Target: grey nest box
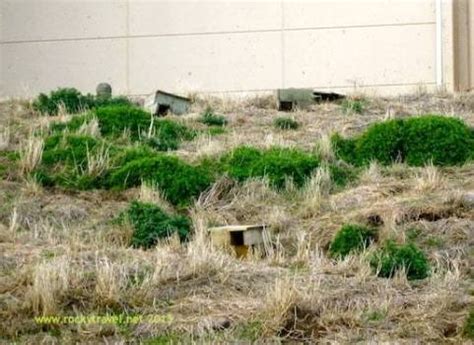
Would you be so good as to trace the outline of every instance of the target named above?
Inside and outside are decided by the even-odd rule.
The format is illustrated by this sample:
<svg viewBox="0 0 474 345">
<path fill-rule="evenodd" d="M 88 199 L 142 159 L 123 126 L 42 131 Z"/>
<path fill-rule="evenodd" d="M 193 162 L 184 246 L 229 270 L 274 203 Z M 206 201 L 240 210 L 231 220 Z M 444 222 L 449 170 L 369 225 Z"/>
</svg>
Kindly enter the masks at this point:
<svg viewBox="0 0 474 345">
<path fill-rule="evenodd" d="M 177 115 L 181 115 L 187 113 L 190 105 L 192 101 L 188 98 L 180 96 L 170 93 L 159 90 L 153 94 L 148 97 L 145 102 L 145 108 L 153 114 L 161 116 L 166 114 L 169 111 Z"/>
</svg>

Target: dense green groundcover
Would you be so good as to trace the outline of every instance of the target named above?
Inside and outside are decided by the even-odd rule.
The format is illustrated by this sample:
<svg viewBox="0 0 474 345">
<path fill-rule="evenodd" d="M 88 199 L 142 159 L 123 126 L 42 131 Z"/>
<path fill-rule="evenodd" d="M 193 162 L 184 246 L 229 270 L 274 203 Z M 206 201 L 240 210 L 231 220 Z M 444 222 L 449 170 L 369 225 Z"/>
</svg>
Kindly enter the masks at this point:
<svg viewBox="0 0 474 345">
<path fill-rule="evenodd" d="M 61 132 L 65 130 L 72 132 L 77 131 L 80 127 L 96 118 L 102 136 L 110 139 L 127 138 L 134 142 L 140 141 L 159 151 L 176 150 L 179 146 L 180 142 L 184 140 L 190 140 L 194 138 L 196 133 L 184 125 L 172 120 L 166 119 L 154 119 L 151 114 L 136 106 L 125 105 L 103 106 L 87 114 L 73 117 L 68 123 L 54 123 L 51 127 L 52 132 Z"/>
<path fill-rule="evenodd" d="M 380 277 L 390 278 L 394 276 L 397 271 L 404 269 L 409 280 L 426 278 L 429 274 L 430 270 L 429 262 L 422 250 L 418 248 L 415 244 L 411 243 L 403 245 L 399 245 L 394 242 L 389 240 L 384 243 L 384 244 L 373 256 L 370 263 L 374 270 L 377 270 Z"/>
<path fill-rule="evenodd" d="M 343 258 L 351 253 L 357 253 L 363 251 L 371 242 L 375 240 L 376 234 L 375 230 L 361 225 L 353 224 L 346 224 L 339 230 L 330 245 L 329 252 L 332 257 Z"/>
<path fill-rule="evenodd" d="M 144 181 L 148 181 L 156 183 L 168 201 L 176 205 L 182 205 L 187 204 L 193 199 L 198 197 L 206 189 L 210 186 L 213 181 L 211 174 L 203 168 L 188 164 L 176 157 L 161 154 L 157 154 L 154 158 L 145 158 L 133 160 L 127 163 L 113 171 L 107 181 L 107 187 L 114 188 L 126 188 L 140 185 Z"/>
<path fill-rule="evenodd" d="M 55 115 L 58 113 L 60 106 L 63 106 L 68 113 L 73 114 L 89 109 L 97 108 L 110 105 L 131 105 L 131 103 L 126 97 L 99 98 L 89 94 L 83 96 L 76 88 L 59 88 L 59 89 L 51 91 L 49 95 L 41 93 L 33 103 L 34 109 L 48 115 Z"/>
<path fill-rule="evenodd" d="M 244 146 L 235 149 L 230 153 L 221 158 L 221 162 L 226 172 L 233 178 L 239 181 L 243 181 L 249 178 L 256 177 L 267 177 L 272 185 L 278 188 L 284 187 L 286 179 L 290 179 L 298 186 L 302 186 L 306 180 L 319 165 L 320 161 L 316 156 L 297 149 L 273 147 L 269 149 L 263 150 L 248 146 Z"/>
<path fill-rule="evenodd" d="M 474 150 L 474 138 L 473 131 L 462 121 L 456 118 L 434 115 L 428 115 L 403 119 L 396 119 L 373 124 L 362 134 L 353 138 L 345 139 L 336 134 L 332 138 L 332 142 L 338 156 L 346 161 L 356 165 L 363 165 L 374 161 L 387 165 L 397 161 L 406 163 L 413 166 L 421 166 L 431 161 L 436 165 L 446 166 L 462 164 L 472 157 Z"/>
<path fill-rule="evenodd" d="M 191 225 L 191 221 L 187 217 L 176 215 L 170 215 L 166 213 L 160 208 L 153 204 L 133 201 L 126 211 L 126 216 L 133 228 L 133 233 L 131 241 L 131 245 L 135 247 L 149 248 L 157 244 L 160 239 L 166 238 L 176 233 L 182 241 L 186 240 L 189 236 Z"/>
</svg>

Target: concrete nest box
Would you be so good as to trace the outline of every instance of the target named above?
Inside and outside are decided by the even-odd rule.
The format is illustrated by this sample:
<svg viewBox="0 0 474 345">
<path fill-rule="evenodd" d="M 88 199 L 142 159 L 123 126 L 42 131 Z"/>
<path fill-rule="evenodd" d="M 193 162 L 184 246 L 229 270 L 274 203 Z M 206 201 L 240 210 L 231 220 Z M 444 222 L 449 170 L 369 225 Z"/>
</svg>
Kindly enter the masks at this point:
<svg viewBox="0 0 474 345">
<path fill-rule="evenodd" d="M 150 95 L 145 101 L 144 107 L 153 114 L 160 116 L 166 115 L 168 111 L 177 115 L 181 115 L 187 113 L 191 102 L 189 98 L 184 97 L 170 93 L 161 90 L 157 90 L 154 94 Z"/>
<path fill-rule="evenodd" d="M 246 257 L 250 248 L 255 246 L 259 246 L 265 244 L 265 237 L 264 232 L 267 226 L 263 225 L 226 225 L 228 226 L 214 227 L 210 228 L 209 231 L 211 238 L 212 244 L 217 247 L 226 248 L 232 248 L 238 257 Z"/>
</svg>

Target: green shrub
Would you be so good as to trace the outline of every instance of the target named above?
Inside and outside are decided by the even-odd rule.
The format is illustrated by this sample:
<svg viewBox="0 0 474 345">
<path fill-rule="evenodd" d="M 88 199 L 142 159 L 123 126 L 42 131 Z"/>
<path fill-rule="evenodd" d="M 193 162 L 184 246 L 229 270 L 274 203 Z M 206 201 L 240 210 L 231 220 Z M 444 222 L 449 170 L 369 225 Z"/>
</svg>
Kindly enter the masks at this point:
<svg viewBox="0 0 474 345">
<path fill-rule="evenodd" d="M 87 162 L 87 155 L 94 153 L 100 142 L 96 139 L 90 136 L 70 134 L 65 135 L 61 134 L 56 134 L 49 137 L 45 140 L 42 158 L 42 164 L 48 166 L 52 166 L 59 163 L 73 167 L 79 168 L 83 168 Z"/>
<path fill-rule="evenodd" d="M 221 161 L 226 172 L 233 178 L 242 181 L 252 177 L 267 177 L 272 185 L 278 188 L 284 187 L 286 179 L 290 178 L 297 186 L 301 186 L 311 174 L 314 169 L 318 167 L 319 161 L 315 156 L 308 154 L 296 149 L 274 147 L 266 150 L 260 150 L 256 148 L 244 146 L 233 150 L 231 153 L 224 156 Z"/>
<path fill-rule="evenodd" d="M 356 164 L 357 162 L 356 139 L 350 138 L 344 138 L 337 133 L 336 133 L 331 136 L 331 143 L 336 156 L 345 161 L 352 164 Z"/>
<path fill-rule="evenodd" d="M 113 105 L 131 105 L 131 102 L 127 98 L 123 97 L 100 98 L 89 94 L 88 95 L 84 95 L 75 88 L 60 88 L 50 92 L 49 96 L 43 93 L 41 93 L 33 103 L 33 108 L 36 110 L 46 114 L 53 115 L 57 115 L 60 105 L 64 106 L 67 113 L 74 114 L 84 110 L 96 108 Z"/>
<path fill-rule="evenodd" d="M 423 279 L 427 277 L 430 270 L 428 261 L 425 255 L 415 244 L 411 243 L 403 245 L 398 245 L 392 241 L 387 241 L 384 245 L 371 259 L 371 265 L 375 270 L 379 270 L 377 274 L 381 277 L 390 278 L 394 276 L 396 272 L 403 268 L 404 269 L 409 280 L 418 279 Z"/>
<path fill-rule="evenodd" d="M 132 140 L 137 140 L 141 137 L 143 133 L 147 133 L 150 127 L 152 116 L 151 114 L 137 107 L 129 106 L 122 106 L 109 106 L 96 109 L 95 114 L 98 120 L 101 134 L 105 136 L 116 137 L 121 136 L 127 130 Z"/>
<path fill-rule="evenodd" d="M 274 127 L 278 129 L 285 130 L 296 129 L 299 127 L 299 123 L 295 120 L 291 118 L 287 117 L 277 117 L 273 122 Z"/>
<path fill-rule="evenodd" d="M 176 232 L 181 240 L 187 239 L 191 226 L 190 220 L 186 217 L 169 215 L 157 206 L 153 204 L 133 201 L 127 210 L 126 214 L 133 228 L 133 233 L 131 241 L 132 246 L 136 247 L 149 248 L 157 244 L 158 240 L 166 238 Z"/>
<path fill-rule="evenodd" d="M 153 123 L 151 114 L 137 107 L 128 105 L 115 105 L 98 108 L 89 114 L 72 118 L 68 123 L 54 123 L 51 127 L 52 132 L 60 132 L 66 130 L 73 132 L 78 130 L 81 126 L 96 117 L 98 122 L 101 134 L 105 137 L 116 138 L 122 136 L 125 131 L 132 141 L 142 141 L 157 150 L 164 151 L 177 149 L 181 140 L 190 140 L 195 136 L 195 132 L 183 125 L 170 120 L 154 120 Z M 150 128 L 152 137 L 148 138 Z"/>
<path fill-rule="evenodd" d="M 178 149 L 180 142 L 184 140 L 192 140 L 195 136 L 195 132 L 189 129 L 185 126 L 181 124 L 171 120 L 165 119 L 155 121 L 155 135 L 147 141 L 148 145 L 149 145 L 157 150 L 162 151 L 174 150 Z"/>
<path fill-rule="evenodd" d="M 367 101 L 366 101 L 362 99 L 344 99 L 341 104 L 342 108 L 345 113 L 353 113 L 362 114 L 366 107 Z"/>
<path fill-rule="evenodd" d="M 363 164 L 368 164 L 370 161 L 375 160 L 382 164 L 388 165 L 397 160 L 403 161 L 405 157 L 405 150 L 406 144 L 404 138 L 404 134 L 405 124 L 403 120 L 399 120 L 397 119 L 373 124 L 357 139 L 356 143 L 357 161 Z"/>
<path fill-rule="evenodd" d="M 459 119 L 433 115 L 426 116 L 391 120 L 371 125 L 364 133 L 357 137 L 345 139 L 336 134 L 332 138 L 332 142 L 338 157 L 352 164 L 367 164 L 371 161 L 375 160 L 382 164 L 388 165 L 396 161 L 405 162 L 412 166 L 421 166 L 431 161 L 436 165 L 451 165 L 462 164 L 469 160 L 474 150 L 474 140 L 471 129 Z"/>
<path fill-rule="evenodd" d="M 470 155 L 474 150 L 474 139 L 471 135 L 471 130 L 461 119 L 432 115 L 427 116 L 410 118 L 405 121 L 405 127 L 404 136 L 406 155 L 405 160 L 409 165 L 416 166 L 421 166 L 431 161 L 436 165 L 447 166 L 461 164 L 468 160 Z"/>
<path fill-rule="evenodd" d="M 161 190 L 168 201 L 175 205 L 184 205 L 188 204 L 202 192 L 209 187 L 212 182 L 211 174 L 201 167 L 196 167 L 188 164 L 175 157 L 162 154 L 157 154 L 152 158 L 142 158 L 130 161 L 119 167 L 110 174 L 107 183 L 107 187 L 112 188 L 124 188 L 138 186 L 144 181 L 156 183 Z"/>
<path fill-rule="evenodd" d="M 329 169 L 332 183 L 337 187 L 342 187 L 346 186 L 349 182 L 353 181 L 357 178 L 358 174 L 358 168 L 355 168 L 343 162 L 340 161 L 329 165 Z"/>
<path fill-rule="evenodd" d="M 346 256 L 351 253 L 355 253 L 359 252 L 363 250 L 369 245 L 371 241 L 375 240 L 375 231 L 371 229 L 364 226 L 352 224 L 343 225 L 334 238 L 330 245 L 329 250 L 332 257 L 342 258 Z"/>
<path fill-rule="evenodd" d="M 463 329 L 463 336 L 469 339 L 474 339 L 474 308 L 472 308 L 469 313 L 468 317 L 466 319 Z"/>
<path fill-rule="evenodd" d="M 222 127 L 226 126 L 228 122 L 226 118 L 223 116 L 217 115 L 213 113 L 212 109 L 208 108 L 202 115 L 199 120 L 200 122 L 205 124 L 209 126 L 217 126 Z"/>
<path fill-rule="evenodd" d="M 33 175 L 38 182 L 45 186 L 62 185 L 60 186 L 76 188 L 81 190 L 100 187 L 102 180 L 106 173 L 106 170 L 89 174 L 87 169 L 89 157 L 95 156 L 100 149 L 111 153 L 117 150 L 92 137 L 83 135 L 67 134 L 56 134 L 46 138 L 41 164 L 35 171 Z"/>
<path fill-rule="evenodd" d="M 73 88 L 61 88 L 50 92 L 49 96 L 43 93 L 41 93 L 38 97 L 33 103 L 33 108 L 36 110 L 46 114 L 53 115 L 57 115 L 60 105 L 64 106 L 66 111 L 72 114 L 77 113 L 89 107 L 89 103 L 90 101 L 88 97 L 84 96 L 77 90 Z"/>
</svg>

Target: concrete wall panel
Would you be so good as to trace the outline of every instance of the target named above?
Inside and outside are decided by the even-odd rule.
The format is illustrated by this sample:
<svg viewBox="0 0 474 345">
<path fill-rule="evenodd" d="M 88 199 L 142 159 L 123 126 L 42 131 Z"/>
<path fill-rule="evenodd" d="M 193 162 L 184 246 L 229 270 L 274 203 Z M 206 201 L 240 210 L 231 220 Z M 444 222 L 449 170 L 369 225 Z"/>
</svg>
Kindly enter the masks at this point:
<svg viewBox="0 0 474 345">
<path fill-rule="evenodd" d="M 310 1 L 292 0 L 284 0 L 284 26 L 286 29 L 309 28 L 349 26 L 374 25 L 399 24 L 435 22 L 435 0 L 360 0 L 356 1 L 344 0 L 314 0 Z"/>
<path fill-rule="evenodd" d="M 85 92 L 94 92 L 97 84 L 102 81 L 111 83 L 116 93 L 126 93 L 126 44 L 124 39 L 104 40 L 90 41 L 75 41 L 41 43 L 9 44 L 1 46 L 2 66 L 2 77 L 0 83 L 0 96 L 30 96 L 35 95 L 39 92 L 44 92 L 61 87 L 73 86 Z"/>
<path fill-rule="evenodd" d="M 280 33 L 248 33 L 242 34 L 140 38 L 130 39 L 130 87 L 134 94 L 150 93 L 153 89 L 162 88 L 172 91 L 223 91 L 273 89 L 281 87 L 281 37 Z"/>
<path fill-rule="evenodd" d="M 373 85 L 430 83 L 435 81 L 435 28 L 433 24 L 423 26 L 397 26 L 373 28 L 363 28 L 293 31 L 285 32 L 285 87 L 318 87 L 358 85 Z"/>
<path fill-rule="evenodd" d="M 24 41 L 66 39 L 79 38 L 114 37 L 126 35 L 126 25 L 127 11 L 126 0 L 103 1 L 91 0 L 0 0 L 1 23 L 1 41 Z"/>
<path fill-rule="evenodd" d="M 258 30 L 276 30 L 281 29 L 282 22 L 281 7 L 280 1 L 270 0 L 238 1 L 211 1 L 205 0 L 169 1 L 130 0 L 130 32 L 131 36 L 140 35 L 192 34 L 201 33 Z"/>
</svg>

